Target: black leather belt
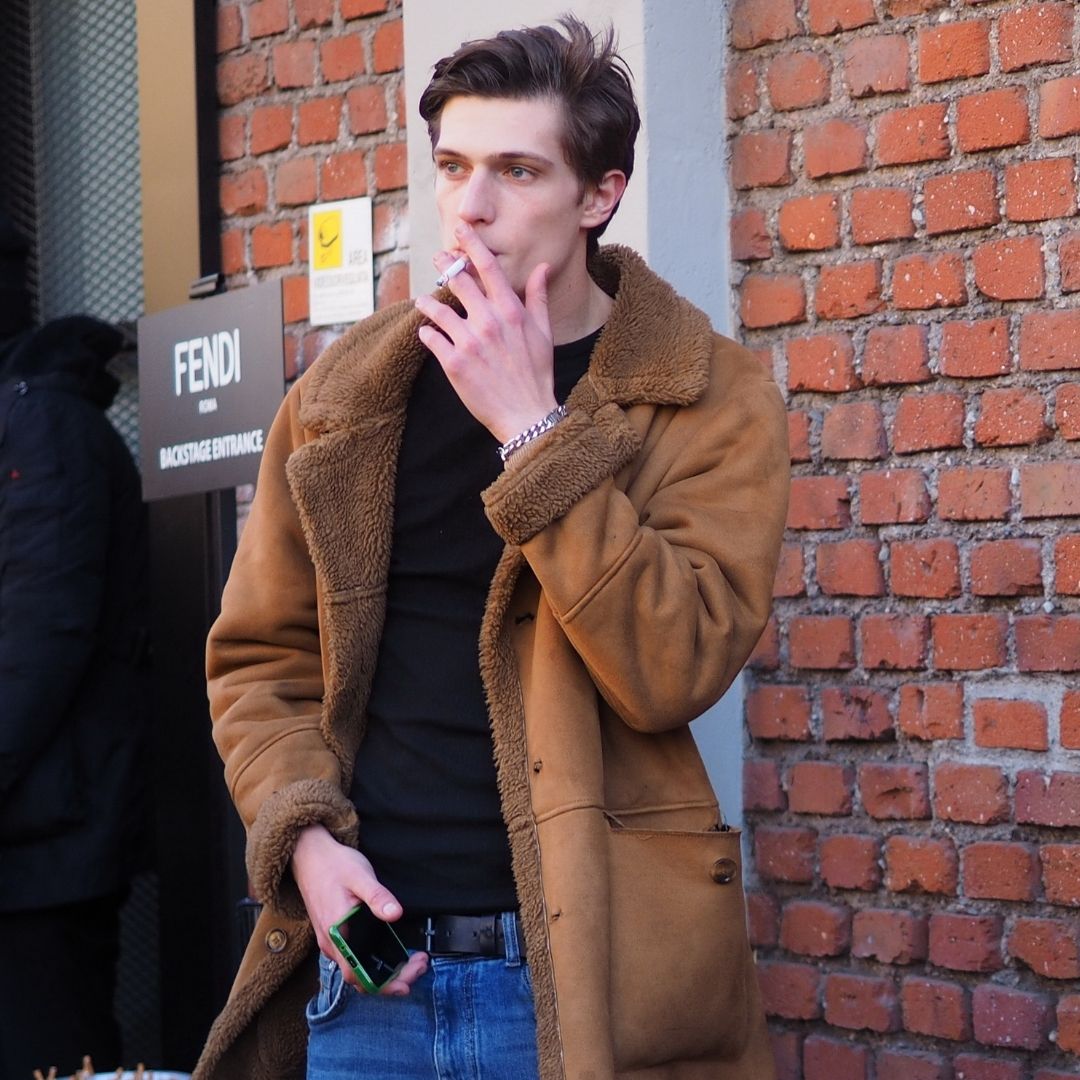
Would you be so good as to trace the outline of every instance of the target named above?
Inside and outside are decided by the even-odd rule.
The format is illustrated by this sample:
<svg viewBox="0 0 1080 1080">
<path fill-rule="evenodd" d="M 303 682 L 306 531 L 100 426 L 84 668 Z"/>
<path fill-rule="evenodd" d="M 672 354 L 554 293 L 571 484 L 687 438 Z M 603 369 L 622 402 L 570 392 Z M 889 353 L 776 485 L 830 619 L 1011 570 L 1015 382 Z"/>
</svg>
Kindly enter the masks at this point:
<svg viewBox="0 0 1080 1080">
<path fill-rule="evenodd" d="M 406 915 L 392 925 L 405 946 L 411 949 L 422 950 L 433 955 L 473 955 L 489 957 L 505 957 L 506 953 L 502 914 L 476 916 L 441 914 L 430 916 Z M 515 920 L 518 954 L 523 960 L 525 956 L 525 944 L 519 923 Z"/>
</svg>

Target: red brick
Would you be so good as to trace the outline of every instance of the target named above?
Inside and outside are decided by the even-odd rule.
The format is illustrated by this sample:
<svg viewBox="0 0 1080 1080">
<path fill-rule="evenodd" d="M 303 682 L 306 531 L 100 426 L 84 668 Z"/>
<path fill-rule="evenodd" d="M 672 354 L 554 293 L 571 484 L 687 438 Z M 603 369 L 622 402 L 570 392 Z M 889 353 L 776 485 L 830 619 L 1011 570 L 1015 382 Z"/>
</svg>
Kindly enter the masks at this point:
<svg viewBox="0 0 1080 1080">
<path fill-rule="evenodd" d="M 262 168 L 254 168 L 238 173 L 223 174 L 220 181 L 220 207 L 225 216 L 246 216 L 260 212 L 266 209 L 268 193 L 266 175 Z"/>
<path fill-rule="evenodd" d="M 388 7 L 389 0 L 341 0 L 341 14 L 343 19 L 349 19 L 366 16 L 386 11 Z"/>
<path fill-rule="evenodd" d="M 1080 691 L 1067 691 L 1062 701 L 1060 719 L 1060 740 L 1063 747 L 1069 749 L 1080 749 Z"/>
<path fill-rule="evenodd" d="M 899 541 L 892 543 L 890 550 L 890 583 L 892 593 L 897 596 L 938 598 L 957 597 L 961 590 L 958 547 L 953 540 L 919 540 L 905 542 Z"/>
<path fill-rule="evenodd" d="M 869 1080 L 870 1053 L 868 1048 L 856 1043 L 826 1038 L 816 1034 L 807 1037 L 804 1044 L 802 1080 Z"/>
<path fill-rule="evenodd" d="M 376 287 L 376 307 L 380 310 L 410 298 L 411 294 L 409 267 L 408 262 L 394 262 L 383 267 L 379 275 Z"/>
<path fill-rule="evenodd" d="M 977 544 L 972 551 L 971 562 L 972 594 L 978 596 L 1014 596 L 1042 593 L 1042 567 L 1040 542 L 1036 540 L 1000 540 Z"/>
<path fill-rule="evenodd" d="M 834 1026 L 856 1030 L 865 1029 L 880 1032 L 898 1031 L 900 1024 L 899 1004 L 896 989 L 891 979 L 835 973 L 826 976 L 824 1000 L 826 1021 Z"/>
<path fill-rule="evenodd" d="M 820 849 L 821 874 L 824 882 L 831 888 L 867 891 L 876 889 L 881 879 L 879 840 L 875 837 L 849 834 L 836 834 L 822 839 Z"/>
<path fill-rule="evenodd" d="M 271 224 L 262 224 L 255 227 L 252 233 L 252 266 L 257 269 L 286 265 L 293 261 L 293 235 L 291 223 L 287 221 Z"/>
<path fill-rule="evenodd" d="M 1017 822 L 1060 828 L 1075 828 L 1080 826 L 1080 772 L 1054 772 L 1047 776 L 1037 770 L 1021 770 L 1017 776 L 1015 798 Z"/>
<path fill-rule="evenodd" d="M 849 319 L 872 313 L 881 308 L 881 263 L 877 260 L 868 260 L 860 262 L 821 267 L 815 294 L 815 309 L 819 319 Z"/>
<path fill-rule="evenodd" d="M 853 687 L 848 689 L 828 688 L 822 691 L 821 699 L 823 736 L 826 741 L 891 739 L 893 735 L 893 724 L 887 694 L 864 687 Z"/>
<path fill-rule="evenodd" d="M 908 49 L 906 38 L 900 34 L 858 38 L 849 43 L 844 51 L 844 80 L 851 96 L 857 98 L 873 94 L 905 91 L 909 88 Z"/>
<path fill-rule="evenodd" d="M 291 105 L 278 106 L 257 107 L 251 114 L 251 153 L 259 154 L 287 147 L 292 139 L 293 114 Z"/>
<path fill-rule="evenodd" d="M 774 274 L 750 273 L 743 281 L 740 291 L 740 318 L 744 326 L 751 329 L 763 328 L 800 322 L 806 319 L 806 301 L 802 280 L 797 274 Z"/>
<path fill-rule="evenodd" d="M 342 81 L 354 78 L 365 71 L 365 63 L 362 37 L 358 34 L 351 34 L 338 37 L 323 39 L 320 44 L 320 61 L 323 77 L 328 82 Z"/>
<path fill-rule="evenodd" d="M 960 150 L 965 153 L 1011 146 L 1026 142 L 1030 136 L 1027 91 L 1024 87 L 1009 87 L 961 97 L 957 107 L 957 139 Z"/>
<path fill-rule="evenodd" d="M 1058 247 L 1061 287 L 1063 292 L 1073 292 L 1080 291 L 1080 232 L 1071 232 L 1060 239 Z M 1075 194 L 1072 201 L 1075 202 Z"/>
<path fill-rule="evenodd" d="M 939 683 L 935 684 L 907 684 L 900 687 L 897 721 L 900 732 L 905 736 L 922 740 L 955 739 L 963 738 L 963 687 L 955 683 Z"/>
<path fill-rule="evenodd" d="M 935 667 L 941 670 L 979 670 L 1003 666 L 1006 661 L 1007 620 L 1003 615 L 989 614 L 941 614 L 932 617 L 933 656 Z"/>
<path fill-rule="evenodd" d="M 774 579 L 773 598 L 801 596 L 805 594 L 805 565 L 802 548 L 799 544 L 784 543 L 782 547 L 777 572 Z"/>
<path fill-rule="evenodd" d="M 911 255 L 897 260 L 893 272 L 893 307 L 902 310 L 918 310 L 959 305 L 967 302 L 964 261 L 958 253 L 944 252 L 939 253 Z"/>
<path fill-rule="evenodd" d="M 793 963 L 765 962 L 757 964 L 757 972 L 764 1009 L 767 1015 L 796 1020 L 810 1020 L 821 1016 L 820 997 L 820 976 L 816 969 L 810 965 Z"/>
<path fill-rule="evenodd" d="M 816 179 L 831 175 L 839 175 L 859 171 L 867 167 L 868 152 L 866 124 L 860 120 L 850 121 L 838 119 L 832 119 L 809 125 L 803 129 L 803 146 L 805 166 L 809 177 Z"/>
<path fill-rule="evenodd" d="M 1060 1050 L 1075 1054 L 1080 1054 L 1080 995 L 1076 994 L 1062 996 L 1057 1005 L 1057 1020 L 1058 1024 L 1056 1042 Z"/>
<path fill-rule="evenodd" d="M 1031 845 L 1016 843 L 987 841 L 966 844 L 963 850 L 963 886 L 966 897 L 977 899 L 994 899 L 1031 902 L 1037 898 L 1039 883 L 1039 867 L 1036 849 Z"/>
<path fill-rule="evenodd" d="M 316 163 L 314 158 L 291 158 L 280 163 L 275 170 L 274 184 L 276 200 L 279 206 L 306 205 L 315 202 L 317 189 Z"/>
<path fill-rule="evenodd" d="M 736 49 L 752 49 L 769 42 L 780 41 L 799 34 L 800 29 L 796 13 L 795 0 L 737 0 L 732 6 L 730 27 L 731 43 Z"/>
<path fill-rule="evenodd" d="M 387 125 L 387 115 L 385 95 L 382 85 L 374 85 L 357 87 L 349 90 L 346 96 L 350 132 L 354 135 L 369 134 L 384 130 Z"/>
<path fill-rule="evenodd" d="M 986 391 L 980 397 L 980 414 L 974 428 L 976 443 L 986 446 L 1009 446 L 1033 444 L 1047 440 L 1052 433 L 1044 418 L 1045 400 L 1041 393 L 1018 388 Z"/>
<path fill-rule="evenodd" d="M 934 911 L 930 916 L 929 939 L 929 957 L 931 964 L 955 970 L 974 972 L 989 972 L 999 970 L 1002 966 L 1001 951 L 1002 919 L 995 915 L 977 916 Z"/>
<path fill-rule="evenodd" d="M 802 1047 L 803 1037 L 801 1033 L 796 1031 L 788 1031 L 770 1030 L 768 1034 L 776 1080 L 803 1080 L 802 1067 Z"/>
<path fill-rule="evenodd" d="M 804 51 L 777 55 L 768 66 L 766 81 L 772 106 L 776 111 L 786 111 L 824 104 L 829 99 L 831 68 L 827 58 L 819 53 Z"/>
<path fill-rule="evenodd" d="M 239 4 L 219 4 L 217 11 L 217 35 L 216 46 L 218 54 L 234 50 L 242 44 L 242 18 Z"/>
<path fill-rule="evenodd" d="M 312 39 L 278 44 L 273 50 L 273 61 L 274 79 L 277 86 L 284 89 L 310 86 L 314 84 L 316 65 L 315 43 Z"/>
<path fill-rule="evenodd" d="M 956 893 L 958 875 L 958 860 L 954 843 L 949 839 L 928 839 L 898 835 L 888 837 L 885 843 L 886 887 L 893 892 L 914 892 L 951 895 Z"/>
<path fill-rule="evenodd" d="M 807 12 L 809 29 L 813 34 L 822 35 L 831 34 L 841 30 L 851 30 L 878 21 L 872 0 L 808 0 Z"/>
<path fill-rule="evenodd" d="M 778 939 L 779 915 L 779 906 L 775 898 L 763 892 L 748 892 L 745 897 L 750 945 L 755 948 L 770 948 L 776 946 Z"/>
<path fill-rule="evenodd" d="M 768 671 L 776 670 L 780 664 L 780 648 L 779 625 L 774 615 L 769 619 L 750 656 L 746 662 L 753 670 Z"/>
<path fill-rule="evenodd" d="M 763 210 L 749 208 L 733 215 L 731 223 L 731 255 L 734 260 L 741 261 L 759 260 L 769 258 L 773 253 L 773 246 Z"/>
<path fill-rule="evenodd" d="M 758 110 L 760 104 L 757 81 L 757 70 L 751 61 L 739 61 L 728 64 L 726 78 L 726 100 L 729 119 L 736 120 L 751 115 Z"/>
<path fill-rule="evenodd" d="M 944 102 L 896 109 L 881 115 L 876 121 L 876 160 L 878 165 L 896 165 L 946 159 L 950 155 L 951 149 L 946 120 L 947 106 Z"/>
<path fill-rule="evenodd" d="M 845 816 L 851 813 L 854 773 L 851 767 L 827 762 L 807 761 L 794 764 L 788 773 L 788 808 L 794 813 L 817 814 L 829 816 Z"/>
<path fill-rule="evenodd" d="M 309 301 L 309 288 L 307 274 L 288 276 L 283 279 L 283 321 L 287 324 L 307 320 L 310 312 Z"/>
<path fill-rule="evenodd" d="M 1020 498 L 1022 515 L 1027 518 L 1071 516 L 1080 514 L 1080 461 L 1061 461 L 1020 466 Z"/>
<path fill-rule="evenodd" d="M 834 543 L 823 543 L 816 546 L 816 576 L 822 592 L 826 595 L 853 596 L 880 596 L 884 594 L 884 576 L 879 556 L 881 547 L 876 540 L 853 539 Z"/>
<path fill-rule="evenodd" d="M 241 158 L 245 152 L 245 117 L 241 115 L 228 115 L 219 117 L 218 160 L 223 161 L 231 161 Z"/>
<path fill-rule="evenodd" d="M 399 18 L 382 24 L 375 31 L 372 48 L 374 72 L 385 73 L 399 70 L 403 67 L 404 55 L 403 32 L 403 20 Z"/>
<path fill-rule="evenodd" d="M 814 251 L 837 247 L 840 241 L 839 198 L 833 194 L 823 194 L 788 200 L 781 206 L 778 221 L 780 241 L 788 251 Z"/>
<path fill-rule="evenodd" d="M 1044 294 L 1045 276 L 1041 236 L 1030 236 L 1006 239 L 982 244 L 974 250 L 973 261 L 976 285 L 984 295 L 997 300 L 1038 299 Z"/>
<path fill-rule="evenodd" d="M 228 229 L 222 233 L 221 242 L 222 273 L 229 276 L 239 273 L 247 267 L 245 256 L 245 234 L 243 229 Z"/>
<path fill-rule="evenodd" d="M 866 472 L 859 475 L 860 520 L 864 524 L 918 523 L 927 520 L 931 508 L 923 474 L 917 470 L 890 469 L 880 472 Z"/>
<path fill-rule="evenodd" d="M 1057 138 L 1080 133 L 1080 77 L 1073 76 L 1051 80 L 1043 84 L 1040 88 L 1038 132 L 1043 138 Z"/>
<path fill-rule="evenodd" d="M 302 30 L 332 23 L 334 5 L 333 0 L 294 0 L 298 28 Z"/>
<path fill-rule="evenodd" d="M 808 883 L 814 880 L 814 861 L 817 833 L 812 829 L 758 826 L 754 831 L 755 866 L 759 875 L 765 880 L 782 881 L 794 883 Z"/>
<path fill-rule="evenodd" d="M 1080 535 L 1071 535 L 1058 538 L 1055 542 L 1054 556 L 1055 564 L 1055 574 L 1054 587 L 1056 592 L 1063 595 L 1080 595 Z"/>
<path fill-rule="evenodd" d="M 328 201 L 365 195 L 368 191 L 367 177 L 363 151 L 355 150 L 329 155 L 321 167 L 321 200 Z"/>
<path fill-rule="evenodd" d="M 847 907 L 815 901 L 802 901 L 796 900 L 786 904 L 783 911 L 780 933 L 780 946 L 790 952 L 806 956 L 819 957 L 834 956 L 847 952 L 851 939 L 851 913 Z"/>
<path fill-rule="evenodd" d="M 1071 156 L 1019 162 L 1007 166 L 1005 172 L 1005 195 L 1006 215 L 1011 221 L 1030 222 L 1075 215 L 1077 208 L 1077 188 L 1074 179 L 1074 160 Z"/>
<path fill-rule="evenodd" d="M 944 6 L 948 0 L 886 0 L 886 11 L 891 18 L 902 18 L 913 15 L 920 15 Z"/>
<path fill-rule="evenodd" d="M 904 979 L 901 989 L 901 1008 L 904 1028 L 909 1032 L 961 1042 L 971 1040 L 970 1006 L 967 993 L 962 986 L 942 980 L 914 977 Z"/>
<path fill-rule="evenodd" d="M 253 39 L 286 32 L 289 27 L 289 8 L 287 0 L 259 0 L 247 6 L 249 36 Z"/>
<path fill-rule="evenodd" d="M 942 374 L 955 378 L 980 378 L 1006 374 L 1010 371 L 1009 336 L 1008 321 L 1002 318 L 971 321 L 948 321 L 943 324 L 940 360 Z"/>
<path fill-rule="evenodd" d="M 984 227 L 995 224 L 1000 220 L 996 182 L 994 174 L 986 169 L 951 173 L 927 179 L 924 190 L 927 233 L 931 235 Z"/>
<path fill-rule="evenodd" d="M 799 686 L 758 686 L 748 694 L 746 707 L 748 728 L 752 736 L 757 739 L 780 739 L 796 741 L 805 741 L 811 739 L 810 706 L 806 691 Z"/>
<path fill-rule="evenodd" d="M 938 511 L 941 518 L 948 520 L 1004 520 L 1008 515 L 1011 504 L 1008 470 L 988 468 L 958 468 L 944 471 L 939 477 L 938 500 Z"/>
<path fill-rule="evenodd" d="M 913 198 L 911 191 L 903 188 L 862 188 L 852 192 L 850 208 L 853 240 L 858 244 L 869 244 L 913 237 L 915 230 L 912 214 Z"/>
<path fill-rule="evenodd" d="M 819 477 L 797 477 L 792 480 L 787 525 L 793 529 L 842 529 L 850 525 L 850 498 L 847 488 L 847 480 L 843 477 L 823 476 Z"/>
<path fill-rule="evenodd" d="M 866 339 L 862 364 L 862 377 L 868 385 L 910 384 L 925 381 L 930 378 L 928 345 L 926 328 L 917 324 L 892 327 L 875 327 L 870 330 Z"/>
<path fill-rule="evenodd" d="M 786 352 L 788 364 L 788 389 L 792 391 L 811 391 L 837 393 L 858 388 L 861 384 L 855 371 L 854 350 L 850 336 L 840 333 L 793 339 L 788 342 Z"/>
<path fill-rule="evenodd" d="M 918 59 L 919 79 L 926 84 L 986 74 L 990 68 L 989 20 L 971 20 L 920 30 Z"/>
<path fill-rule="evenodd" d="M 876 1080 L 952 1080 L 953 1073 L 950 1065 L 938 1055 L 914 1051 L 894 1050 L 882 1048 L 877 1051 L 875 1059 L 875 1072 Z"/>
<path fill-rule="evenodd" d="M 1009 954 L 1038 974 L 1047 978 L 1074 980 L 1080 978 L 1080 928 L 1073 922 L 1041 918 L 1018 918 L 1008 938 L 1007 945 Z"/>
<path fill-rule="evenodd" d="M 852 941 L 851 952 L 853 956 L 890 964 L 908 964 L 926 957 L 927 949 L 927 924 L 925 916 L 906 911 L 888 909 L 867 909 L 856 912 L 852 925 Z"/>
<path fill-rule="evenodd" d="M 927 766 L 922 764 L 864 762 L 858 766 L 858 783 L 862 803 L 869 816 L 881 820 L 903 820 L 930 818 L 930 807 Z"/>
<path fill-rule="evenodd" d="M 978 824 L 994 824 L 1009 820 L 1008 785 L 1003 772 L 995 766 L 942 762 L 936 766 L 934 774 L 934 812 L 937 819 Z"/>
<path fill-rule="evenodd" d="M 407 150 L 404 141 L 377 145 L 375 152 L 375 166 L 374 173 L 376 190 L 381 192 L 405 187 L 407 183 Z"/>
<path fill-rule="evenodd" d="M 878 460 L 887 455 L 887 442 L 880 406 L 875 402 L 854 402 L 835 405 L 826 411 L 823 424 L 821 444 L 822 456 L 827 459 L 852 460 Z"/>
<path fill-rule="evenodd" d="M 1026 3 L 1015 9 L 1003 11 L 999 20 L 998 37 L 998 51 L 1003 71 L 1012 71 L 1038 64 L 1064 62 L 1072 58 L 1071 44 L 1073 24 L 1072 6 L 1067 3 Z"/>
<path fill-rule="evenodd" d="M 855 666 L 853 632 L 851 620 L 844 616 L 811 616 L 791 618 L 789 625 L 790 666 L 811 669 L 849 669 Z"/>
<path fill-rule="evenodd" d="M 217 65 L 217 94 L 220 104 L 227 106 L 236 104 L 259 95 L 268 88 L 269 82 L 265 57 L 257 54 L 247 54 L 224 59 Z"/>
<path fill-rule="evenodd" d="M 1020 344 L 1020 357 L 1022 370 L 1046 370 L 1080 369 L 1080 309 L 1069 310 L 1037 312 L 1025 315 L 1021 323 Z"/>
<path fill-rule="evenodd" d="M 1016 1060 L 1003 1060 L 999 1056 L 987 1057 L 970 1054 L 962 1054 L 955 1057 L 954 1064 L 958 1080 L 1023 1080 L 1023 1067 L 1021 1062 Z"/>
<path fill-rule="evenodd" d="M 767 130 L 739 134 L 731 142 L 731 174 L 733 186 L 737 189 L 785 185 L 792 182 L 791 163 L 791 145 L 792 137 L 790 131 Z"/>
<path fill-rule="evenodd" d="M 315 99 L 300 103 L 298 111 L 298 143 L 302 146 L 336 141 L 339 135 L 342 100 L 336 97 Z"/>
<path fill-rule="evenodd" d="M 787 807 L 786 798 L 781 787 L 779 769 L 775 760 L 747 759 L 743 763 L 743 806 L 745 810 L 758 812 L 781 811 Z"/>
<path fill-rule="evenodd" d="M 1053 1008 L 1048 998 L 1043 995 L 1015 990 L 983 982 L 975 987 L 972 994 L 973 1022 L 975 1040 L 985 1045 L 1038 1050 L 1045 1046 L 1053 1023 Z"/>
<path fill-rule="evenodd" d="M 809 440 L 810 434 L 810 416 L 806 411 L 793 410 L 788 413 L 788 434 L 790 458 L 792 462 L 799 462 L 810 461 L 812 457 Z M 803 479 L 810 481 L 818 478 L 795 478 L 798 480 Z"/>
<path fill-rule="evenodd" d="M 866 614 L 861 618 L 860 629 L 862 668 L 867 671 L 916 669 L 924 666 L 927 645 L 929 637 L 927 619 L 921 615 L 885 614 Z"/>
<path fill-rule="evenodd" d="M 1044 894 L 1047 902 L 1065 906 L 1080 907 L 1080 845 L 1051 844 L 1040 847 L 1040 858 L 1042 866 Z"/>
<path fill-rule="evenodd" d="M 957 447 L 963 445 L 965 405 L 963 397 L 958 394 L 940 393 L 907 394 L 899 400 L 893 423 L 893 450 L 899 454 Z"/>
<path fill-rule="evenodd" d="M 1033 1080 L 1076 1080 L 1076 1074 L 1073 1070 L 1065 1071 L 1045 1068 L 1041 1068 L 1033 1075 Z"/>
</svg>

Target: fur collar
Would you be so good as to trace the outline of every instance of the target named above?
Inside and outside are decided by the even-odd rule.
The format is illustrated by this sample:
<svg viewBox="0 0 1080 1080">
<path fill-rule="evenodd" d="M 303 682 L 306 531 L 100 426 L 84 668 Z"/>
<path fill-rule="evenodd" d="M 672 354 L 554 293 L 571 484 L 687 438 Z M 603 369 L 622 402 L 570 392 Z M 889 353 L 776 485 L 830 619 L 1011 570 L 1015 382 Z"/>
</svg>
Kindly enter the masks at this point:
<svg viewBox="0 0 1080 1080">
<path fill-rule="evenodd" d="M 603 247 L 590 262 L 590 274 L 614 299 L 613 309 L 593 355 L 587 377 L 597 404 L 691 404 L 705 391 L 714 333 L 706 315 L 680 296 L 629 248 L 612 245 Z M 330 347 L 305 376 L 300 417 L 303 426 L 320 433 L 351 428 L 402 413 L 425 351 L 415 334 L 423 318 L 410 301 L 403 301 L 357 324 Z M 444 301 L 452 299 L 448 289 L 439 294 Z"/>
</svg>

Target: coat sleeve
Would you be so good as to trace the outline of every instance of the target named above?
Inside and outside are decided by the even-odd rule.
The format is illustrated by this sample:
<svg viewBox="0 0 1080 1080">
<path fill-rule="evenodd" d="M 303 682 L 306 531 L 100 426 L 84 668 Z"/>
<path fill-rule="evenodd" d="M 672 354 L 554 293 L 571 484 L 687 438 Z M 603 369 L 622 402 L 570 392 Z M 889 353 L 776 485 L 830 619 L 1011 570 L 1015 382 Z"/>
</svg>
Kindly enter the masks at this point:
<svg viewBox="0 0 1080 1080">
<path fill-rule="evenodd" d="M 210 631 L 207 646 L 207 676 L 214 740 L 224 762 L 226 784 L 248 833 L 246 865 L 257 898 L 285 913 L 301 916 L 305 913 L 288 868 L 297 836 L 306 825 L 322 823 L 342 842 L 356 844 L 356 811 L 343 793 L 340 762 L 323 737 L 321 725 L 323 680 L 315 574 L 288 485 L 285 464 L 290 452 L 304 441 L 298 417 L 299 388 L 293 386 L 269 433 L 260 468 L 254 503 L 243 530 L 217 618 Z"/>
<path fill-rule="evenodd" d="M 59 412 L 43 391 L 32 391 L 12 404 L 5 432 L 2 514 L 0 529 L 5 550 L 0 578 L 0 801 L 57 735 L 91 663 L 98 639 L 110 533 L 110 481 L 107 456 L 92 429 L 77 415 Z"/>
<path fill-rule="evenodd" d="M 603 696 L 630 727 L 652 733 L 687 724 L 716 702 L 743 666 L 767 620 L 787 505 L 789 470 L 785 409 L 776 385 L 745 350 L 721 339 L 714 352 L 713 376 L 703 397 L 690 406 L 655 409 L 644 432 L 636 429 L 629 413 L 614 405 L 572 412 L 518 468 L 508 470 L 484 493 L 489 520 L 506 541 L 519 544 L 552 610 Z"/>
</svg>

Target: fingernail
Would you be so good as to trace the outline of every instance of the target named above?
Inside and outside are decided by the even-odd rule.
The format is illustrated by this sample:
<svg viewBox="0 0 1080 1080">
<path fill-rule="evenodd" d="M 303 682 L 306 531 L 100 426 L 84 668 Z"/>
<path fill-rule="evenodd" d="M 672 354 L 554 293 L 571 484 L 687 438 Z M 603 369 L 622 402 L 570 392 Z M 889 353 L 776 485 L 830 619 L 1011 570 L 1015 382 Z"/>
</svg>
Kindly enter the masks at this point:
<svg viewBox="0 0 1080 1080">
<path fill-rule="evenodd" d="M 456 226 L 454 231 L 456 236 L 460 237 L 465 235 L 467 228 L 467 226 L 463 223 Z"/>
<path fill-rule="evenodd" d="M 386 902 L 382 908 L 382 913 L 385 915 L 394 915 L 400 910 L 397 904 L 393 902 Z"/>
</svg>

